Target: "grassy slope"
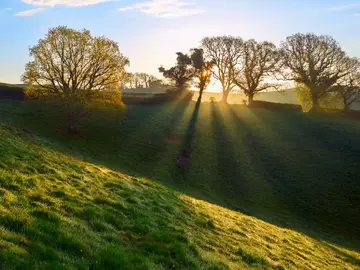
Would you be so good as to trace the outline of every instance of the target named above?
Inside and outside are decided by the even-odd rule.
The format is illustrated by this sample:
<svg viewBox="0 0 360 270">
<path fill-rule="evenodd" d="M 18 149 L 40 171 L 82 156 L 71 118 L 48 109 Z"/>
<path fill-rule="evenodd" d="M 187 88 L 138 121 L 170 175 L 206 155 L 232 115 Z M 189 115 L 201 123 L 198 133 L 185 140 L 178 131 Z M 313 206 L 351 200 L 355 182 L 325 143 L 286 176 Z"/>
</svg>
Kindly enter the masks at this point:
<svg viewBox="0 0 360 270">
<path fill-rule="evenodd" d="M 144 179 L 133 177 L 65 155 L 51 149 L 46 141 L 0 124 L 0 202 L 0 269 L 163 269 L 167 268 L 184 269 L 199 269 L 292 268 L 297 269 L 324 268 L 353 268 L 360 263 L 360 254 L 305 236 L 293 231 L 279 228 L 254 218 L 194 199 Z"/>
<path fill-rule="evenodd" d="M 80 248 L 92 247 L 78 264 L 94 266 L 106 253 L 101 251 L 106 245 L 121 246 L 124 258 L 149 256 L 147 264 L 175 264 L 177 268 L 211 267 L 266 267 L 279 265 L 288 268 L 334 268 L 343 265 L 354 268 L 360 264 L 359 254 L 335 246 L 330 242 L 359 250 L 359 202 L 359 176 L 360 122 L 338 117 L 319 116 L 254 109 L 250 110 L 240 106 L 221 107 L 215 104 L 203 103 L 199 110 L 192 104 L 170 104 L 159 106 L 129 106 L 125 117 L 120 124 L 110 119 L 90 119 L 92 129 L 87 130 L 87 139 L 69 138 L 54 120 L 60 117 L 53 109 L 43 111 L 19 102 L 0 101 L 0 120 L 22 130 L 19 134 L 40 134 L 45 148 L 38 146 L 38 139 L 24 140 L 10 134 L 0 147 L 7 159 L 0 157 L 9 180 L 4 192 L 19 212 L 19 217 L 9 212 L 6 228 L 16 233 L 2 232 L 10 235 L 5 246 L 14 238 L 12 247 L 20 252 L 29 252 L 35 261 L 44 256 L 33 243 L 39 240 L 41 246 L 54 242 L 49 251 L 55 260 L 62 259 L 67 266 L 74 266 L 82 255 L 71 244 L 61 243 L 74 238 L 75 246 L 84 241 Z M 259 220 L 187 197 L 139 178 L 146 178 L 163 183 L 189 195 L 242 211 L 283 227 L 293 228 L 315 237 L 309 238 L 293 231 L 281 229 Z M 191 161 L 186 169 L 178 169 L 176 159 L 184 149 L 192 150 Z M 98 165 L 94 165 L 54 152 L 53 148 Z M 53 220 L 54 227 L 44 234 L 38 235 L 48 223 L 47 219 Z M 180 144 L 169 144 L 164 141 L 169 136 L 178 136 Z M 179 250 L 164 254 L 160 249 L 179 245 Z M 29 186 L 24 179 L 34 178 L 36 186 Z M 23 227 L 17 218 L 29 221 L 29 227 Z M 41 213 L 48 200 L 48 210 L 56 214 Z M 31 196 L 31 192 L 39 192 L 39 202 Z M 110 171 L 101 166 L 121 171 L 124 175 Z M 166 232 L 166 240 L 162 239 L 161 232 Z M 119 181 L 125 188 L 115 187 Z M 51 235 L 60 235 L 56 242 Z M 135 228 L 144 225 L 144 231 Z M 106 237 L 111 233 L 115 239 Z M 108 202 L 100 201 L 107 198 Z"/>
</svg>

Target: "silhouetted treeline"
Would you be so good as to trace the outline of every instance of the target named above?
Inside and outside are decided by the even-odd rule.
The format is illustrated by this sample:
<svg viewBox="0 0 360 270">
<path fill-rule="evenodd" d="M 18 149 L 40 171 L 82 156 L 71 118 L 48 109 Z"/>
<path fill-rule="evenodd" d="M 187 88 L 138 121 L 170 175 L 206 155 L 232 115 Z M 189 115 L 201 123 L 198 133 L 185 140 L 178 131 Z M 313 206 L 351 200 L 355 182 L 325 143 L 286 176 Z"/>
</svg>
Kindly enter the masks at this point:
<svg viewBox="0 0 360 270">
<path fill-rule="evenodd" d="M 353 104 L 360 101 L 360 62 L 358 58 L 349 56 L 332 36 L 297 33 L 286 38 L 279 47 L 268 41 L 260 42 L 253 39 L 245 40 L 239 37 L 225 36 L 205 37 L 201 43 L 201 48 L 193 49 L 190 53 L 200 52 L 199 57 L 195 58 L 199 64 L 196 73 L 194 68 L 193 57 L 188 54 L 178 52 L 176 65 L 168 69 L 161 67 L 159 70 L 165 78 L 169 79 L 179 88 L 192 83 L 203 93 L 199 83 L 204 76 L 205 87 L 211 77 L 219 83 L 222 93 L 222 102 L 226 104 L 230 94 L 235 91 L 243 93 L 248 99 L 247 103 L 251 105 L 256 95 L 262 92 L 270 90 L 278 90 L 287 85 L 281 82 L 292 82 L 296 87 L 296 91 L 303 106 L 304 111 L 316 112 L 339 108 L 338 103 L 344 111 L 349 111 Z"/>
</svg>

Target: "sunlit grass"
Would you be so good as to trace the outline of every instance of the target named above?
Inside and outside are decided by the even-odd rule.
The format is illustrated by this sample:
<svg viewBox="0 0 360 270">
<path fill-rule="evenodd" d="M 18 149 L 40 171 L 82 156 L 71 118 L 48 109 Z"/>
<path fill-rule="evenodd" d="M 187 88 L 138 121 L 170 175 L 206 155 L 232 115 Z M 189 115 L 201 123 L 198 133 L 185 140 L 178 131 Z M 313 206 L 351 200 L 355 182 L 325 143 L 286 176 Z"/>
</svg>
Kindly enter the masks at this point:
<svg viewBox="0 0 360 270">
<path fill-rule="evenodd" d="M 0 224 L 0 269 L 10 269 L 23 267 L 34 269 L 73 269 L 164 269 L 168 268 L 183 269 L 218 269 L 275 268 L 279 269 L 292 268 L 322 268 L 337 266 L 352 267 L 360 261 L 360 254 L 308 237 L 294 231 L 279 228 L 252 217 L 201 201 L 176 192 L 148 180 L 130 176 L 65 155 L 44 146 L 45 141 L 30 136 L 1 124 L 1 129 L 8 131 L 0 136 L 1 159 L 0 179 L 1 183 L 0 194 L 1 205 Z"/>
<path fill-rule="evenodd" d="M 359 172 L 356 154 L 360 146 L 360 124 L 353 120 L 258 109 L 251 110 L 241 106 L 224 107 L 216 103 L 202 103 L 197 111 L 194 103 L 180 103 L 151 106 L 128 106 L 125 118 L 120 122 L 93 116 L 84 138 L 70 137 L 59 128 L 58 122 L 61 117 L 56 110 L 48 109 L 43 110 L 17 102 L 0 102 L 0 122 L 0 206 L 0 268 L 36 267 L 40 268 L 116 268 L 165 269 L 173 266 L 177 269 L 217 269 L 276 268 L 310 269 L 357 268 L 360 263 L 359 254 L 349 248 L 357 249 L 359 211 L 356 205 L 358 186 L 356 179 Z M 191 149 L 190 163 L 180 169 L 176 161 L 184 149 Z M 170 143 L 165 140 L 168 136 L 178 137 L 180 142 Z M 231 210 L 205 202 L 205 200 L 235 210 Z M 181 194 L 168 188 L 173 187 Z"/>
</svg>

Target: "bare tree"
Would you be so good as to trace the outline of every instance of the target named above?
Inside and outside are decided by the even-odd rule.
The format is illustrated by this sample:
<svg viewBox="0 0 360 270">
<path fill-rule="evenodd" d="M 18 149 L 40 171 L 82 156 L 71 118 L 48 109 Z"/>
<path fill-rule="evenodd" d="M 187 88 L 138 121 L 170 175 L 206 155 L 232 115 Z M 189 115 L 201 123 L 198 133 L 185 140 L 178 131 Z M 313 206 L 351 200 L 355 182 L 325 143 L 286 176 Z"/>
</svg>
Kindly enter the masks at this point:
<svg viewBox="0 0 360 270">
<path fill-rule="evenodd" d="M 152 82 L 154 82 L 158 80 L 155 76 L 150 74 L 144 73 L 137 73 L 138 78 L 142 81 L 142 84 L 144 88 L 150 88 Z"/>
<path fill-rule="evenodd" d="M 214 62 L 215 67 L 213 73 L 214 78 L 221 82 L 223 95 L 221 102 L 227 103 L 228 96 L 235 87 L 236 86 L 234 82 L 236 66 L 239 64 L 241 57 L 243 53 L 243 45 L 244 43 L 242 39 L 238 37 L 226 36 L 221 36 L 217 37 L 207 37 L 202 40 L 202 46 L 209 61 Z"/>
<path fill-rule="evenodd" d="M 142 73 L 137 73 L 139 72 L 133 74 L 133 80 L 134 88 L 139 88 L 144 87 L 144 86 L 143 82 L 144 84 Z"/>
<path fill-rule="evenodd" d="M 281 51 L 284 63 L 288 70 L 284 73 L 285 79 L 293 80 L 298 83 L 305 85 L 310 91 L 312 102 L 312 111 L 319 110 L 319 101 L 323 95 L 333 91 L 333 87 L 338 81 L 351 73 L 355 67 L 355 62 L 350 60 L 340 46 L 332 37 L 323 35 L 319 36 L 312 34 L 296 34 L 289 37 L 281 45 Z"/>
<path fill-rule="evenodd" d="M 155 76 L 150 74 L 148 74 L 147 81 L 147 88 L 152 88 L 154 84 L 155 86 L 156 84 L 157 83 L 161 82 L 162 81 Z"/>
<path fill-rule="evenodd" d="M 248 103 L 250 106 L 256 94 L 262 91 L 278 86 L 278 85 L 265 81 L 272 75 L 280 69 L 281 63 L 280 54 L 276 47 L 273 43 L 267 42 L 257 43 L 254 39 L 244 42 L 243 50 L 243 54 L 241 58 L 241 64 L 236 71 L 236 75 L 233 82 L 240 88 L 248 98 Z"/>
<path fill-rule="evenodd" d="M 360 102 L 360 71 L 359 71 L 352 73 L 345 77 L 340 80 L 337 85 L 335 85 L 334 89 L 338 94 L 341 98 L 343 103 L 343 107 L 344 111 L 348 111 L 352 108 L 351 107 L 354 102 Z"/>
<path fill-rule="evenodd" d="M 120 81 L 121 89 L 132 88 L 132 86 L 133 74 L 129 72 L 126 72 L 123 77 L 121 83 Z"/>
</svg>

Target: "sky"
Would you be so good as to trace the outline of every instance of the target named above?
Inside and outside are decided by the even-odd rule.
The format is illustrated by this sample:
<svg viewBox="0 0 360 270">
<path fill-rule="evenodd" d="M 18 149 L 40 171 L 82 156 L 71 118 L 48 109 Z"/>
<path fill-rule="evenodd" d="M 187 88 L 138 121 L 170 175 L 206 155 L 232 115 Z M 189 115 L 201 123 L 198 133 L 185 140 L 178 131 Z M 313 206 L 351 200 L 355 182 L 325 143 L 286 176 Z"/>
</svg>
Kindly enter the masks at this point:
<svg viewBox="0 0 360 270">
<path fill-rule="evenodd" d="M 159 66 L 169 67 L 173 65 L 178 51 L 185 52 L 200 45 L 200 40 L 206 36 L 225 35 L 239 36 L 245 39 L 254 38 L 259 41 L 269 40 L 278 45 L 289 35 L 300 32 L 332 35 L 350 56 L 360 57 L 360 0 L 201 0 L 0 0 L 0 82 L 19 83 L 26 63 L 31 60 L 29 56 L 29 48 L 47 33 L 48 28 L 63 25 L 76 29 L 88 29 L 95 35 L 104 35 L 118 42 L 122 53 L 130 59 L 131 65 L 128 71 L 137 72 L 146 72 L 161 77 L 157 70 Z"/>
</svg>

